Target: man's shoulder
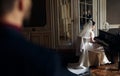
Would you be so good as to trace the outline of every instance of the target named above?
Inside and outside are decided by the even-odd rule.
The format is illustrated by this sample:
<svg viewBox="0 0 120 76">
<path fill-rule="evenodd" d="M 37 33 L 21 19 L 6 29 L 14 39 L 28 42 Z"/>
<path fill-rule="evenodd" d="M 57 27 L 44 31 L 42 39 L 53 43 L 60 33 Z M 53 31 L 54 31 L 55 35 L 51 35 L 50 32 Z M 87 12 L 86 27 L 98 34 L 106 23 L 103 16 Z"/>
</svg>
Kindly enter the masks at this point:
<svg viewBox="0 0 120 76">
<path fill-rule="evenodd" d="M 3 38 L 0 37 L 0 41 L 2 41 L 0 44 L 1 46 L 0 47 L 4 46 L 5 47 L 7 48 L 5 49 L 10 49 L 11 51 L 14 50 L 16 51 L 16 49 L 18 53 L 19 51 L 21 54 L 25 54 L 25 52 L 27 56 L 27 54 L 36 55 L 34 54 L 38 55 L 36 54 L 43 56 L 44 57 L 45 56 L 49 56 L 47 57 L 51 56 L 55 56 L 56 54 L 53 49 L 42 47 L 44 46 L 38 45 L 36 44 L 31 41 L 26 39 L 21 33 L 13 29 L 7 28 L 3 28 L 2 30 L 4 31 L 0 32 L 0 34 L 1 34 L 5 35 L 1 37 Z M 5 44 L 5 46 L 3 45 L 1 44 Z"/>
<path fill-rule="evenodd" d="M 46 51 L 51 50 L 53 49 L 46 48 L 42 46 L 36 44 L 31 41 L 26 39 L 21 32 L 19 32 L 14 29 L 7 27 L 0 27 L 0 31 L 1 29 L 0 33 L 2 36 L 1 38 L 0 36 L 0 40 L 2 40 L 2 42 L 6 44 L 6 48 L 8 44 L 8 46 L 13 46 L 15 48 L 19 50 L 34 50 L 38 51 L 36 50 L 42 51 Z"/>
</svg>

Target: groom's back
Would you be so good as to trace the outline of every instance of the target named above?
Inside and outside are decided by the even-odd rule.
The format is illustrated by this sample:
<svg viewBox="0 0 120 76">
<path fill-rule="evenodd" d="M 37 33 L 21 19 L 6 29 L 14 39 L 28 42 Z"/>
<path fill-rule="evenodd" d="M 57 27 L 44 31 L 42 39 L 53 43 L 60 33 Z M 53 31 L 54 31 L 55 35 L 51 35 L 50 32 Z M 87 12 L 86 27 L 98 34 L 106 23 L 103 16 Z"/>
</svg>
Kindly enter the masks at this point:
<svg viewBox="0 0 120 76">
<path fill-rule="evenodd" d="M 57 64 L 59 67 L 60 62 L 59 61 L 59 57 L 51 50 L 35 45 L 30 42 L 29 42 L 25 39 L 22 36 L 19 32 L 14 29 L 7 27 L 1 27 L 0 25 L 0 36 L 1 34 L 0 41 L 0 62 L 1 66 L 0 64 L 1 74 L 0 72 L 1 76 L 3 72 L 3 75 L 8 76 L 38 76 L 42 75 L 45 76 L 51 75 L 52 76 L 54 75 L 54 72 L 56 72 L 56 68 Z"/>
<path fill-rule="evenodd" d="M 59 56 L 55 52 L 51 52 L 54 50 L 50 49 L 44 48 L 33 44 L 22 37 L 22 36 L 19 32 L 12 28 L 6 27 L 1 27 L 0 25 L 0 36 L 1 34 L 0 41 L 0 72 L 0 76 L 4 75 L 5 76 L 76 76 L 76 75 L 68 71 L 67 68 L 66 68 L 61 65 L 61 61 Z"/>
</svg>

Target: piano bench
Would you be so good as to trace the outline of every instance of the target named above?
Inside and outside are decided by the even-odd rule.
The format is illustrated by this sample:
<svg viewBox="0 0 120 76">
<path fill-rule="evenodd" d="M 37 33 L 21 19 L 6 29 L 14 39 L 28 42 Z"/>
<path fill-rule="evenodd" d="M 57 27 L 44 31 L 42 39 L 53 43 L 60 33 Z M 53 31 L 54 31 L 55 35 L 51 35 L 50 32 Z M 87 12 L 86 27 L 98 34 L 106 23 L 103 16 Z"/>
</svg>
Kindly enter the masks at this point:
<svg viewBox="0 0 120 76">
<path fill-rule="evenodd" d="M 90 66 L 100 66 L 100 65 L 104 63 L 102 62 L 104 58 L 104 53 L 105 55 L 104 51 L 88 51 L 89 58 L 89 62 Z"/>
</svg>

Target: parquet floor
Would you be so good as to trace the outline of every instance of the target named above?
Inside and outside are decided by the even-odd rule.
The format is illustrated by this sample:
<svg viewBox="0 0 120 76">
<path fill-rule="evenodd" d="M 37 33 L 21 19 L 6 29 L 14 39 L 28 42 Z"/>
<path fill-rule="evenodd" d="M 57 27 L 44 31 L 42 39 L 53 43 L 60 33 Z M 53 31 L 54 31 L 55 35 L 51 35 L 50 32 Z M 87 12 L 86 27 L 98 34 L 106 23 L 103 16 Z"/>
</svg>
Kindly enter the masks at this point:
<svg viewBox="0 0 120 76">
<path fill-rule="evenodd" d="M 95 68 L 91 68 L 91 71 L 92 75 L 90 76 L 120 76 L 120 71 L 118 71 L 118 63 L 117 62 L 114 64 L 102 65 Z"/>
</svg>

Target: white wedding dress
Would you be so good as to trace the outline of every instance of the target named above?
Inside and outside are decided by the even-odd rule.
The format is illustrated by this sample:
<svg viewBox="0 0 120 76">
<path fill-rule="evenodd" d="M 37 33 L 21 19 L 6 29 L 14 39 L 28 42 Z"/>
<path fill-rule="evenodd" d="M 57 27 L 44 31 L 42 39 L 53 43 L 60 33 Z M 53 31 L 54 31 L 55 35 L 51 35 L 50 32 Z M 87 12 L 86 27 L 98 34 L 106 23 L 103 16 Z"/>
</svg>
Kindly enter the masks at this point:
<svg viewBox="0 0 120 76">
<path fill-rule="evenodd" d="M 79 53 L 77 54 L 80 54 L 79 62 L 77 63 L 72 63 L 68 64 L 68 70 L 74 73 L 78 73 L 78 70 L 82 69 L 86 69 L 90 66 L 89 57 L 88 51 L 97 51 L 102 50 L 103 51 L 102 56 L 103 57 L 101 62 L 99 63 L 103 64 L 110 63 L 105 54 L 104 51 L 103 47 L 97 44 L 94 44 L 90 42 L 90 32 L 91 34 L 91 35 L 94 39 L 94 32 L 93 32 L 91 27 L 92 25 L 91 21 L 85 25 L 85 27 L 81 33 L 79 37 L 80 37 L 81 40 L 80 43 L 81 41 L 80 46 Z"/>
</svg>

